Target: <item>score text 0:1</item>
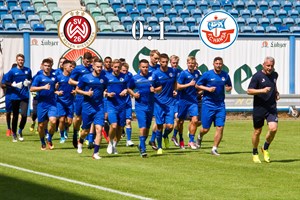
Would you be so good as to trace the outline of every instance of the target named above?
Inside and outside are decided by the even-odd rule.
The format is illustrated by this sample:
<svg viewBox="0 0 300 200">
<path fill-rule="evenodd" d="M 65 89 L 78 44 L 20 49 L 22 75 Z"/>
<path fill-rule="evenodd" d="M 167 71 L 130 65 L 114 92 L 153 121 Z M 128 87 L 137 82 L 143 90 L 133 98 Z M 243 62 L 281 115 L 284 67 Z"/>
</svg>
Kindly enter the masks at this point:
<svg viewBox="0 0 300 200">
<path fill-rule="evenodd" d="M 140 28 L 144 26 L 142 22 L 137 20 L 138 21 L 134 21 L 132 25 L 132 35 L 135 40 L 141 40 L 143 38 L 144 34 L 144 28 Z M 159 24 L 159 38 L 156 40 L 167 40 L 164 37 L 164 21 L 160 21 Z M 149 25 L 147 29 L 150 32 L 154 29 L 150 26 Z M 139 27 L 140 27 L 138 31 L 139 35 L 137 35 L 137 29 L 136 31 L 137 25 L 138 23 Z M 152 40 L 152 36 L 148 36 L 147 38 L 148 40 Z"/>
</svg>

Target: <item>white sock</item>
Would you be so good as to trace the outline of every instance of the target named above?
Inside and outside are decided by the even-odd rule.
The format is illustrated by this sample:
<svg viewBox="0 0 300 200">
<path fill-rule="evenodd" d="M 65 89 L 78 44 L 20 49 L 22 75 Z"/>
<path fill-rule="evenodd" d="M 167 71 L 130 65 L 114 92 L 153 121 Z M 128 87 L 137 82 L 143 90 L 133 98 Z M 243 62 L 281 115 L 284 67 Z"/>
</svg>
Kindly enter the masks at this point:
<svg viewBox="0 0 300 200">
<path fill-rule="evenodd" d="M 212 148 L 213 151 L 217 150 L 217 148 L 218 147 L 214 146 Z"/>
</svg>

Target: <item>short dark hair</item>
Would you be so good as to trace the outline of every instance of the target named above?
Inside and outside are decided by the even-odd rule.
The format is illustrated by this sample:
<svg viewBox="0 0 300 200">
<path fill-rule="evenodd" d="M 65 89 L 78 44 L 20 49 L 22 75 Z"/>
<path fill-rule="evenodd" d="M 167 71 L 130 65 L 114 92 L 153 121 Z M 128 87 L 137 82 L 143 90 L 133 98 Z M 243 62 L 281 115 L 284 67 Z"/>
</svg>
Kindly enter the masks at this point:
<svg viewBox="0 0 300 200">
<path fill-rule="evenodd" d="M 215 57 L 213 61 L 214 62 L 218 61 L 222 61 L 223 63 L 223 58 L 221 57 Z"/>
<path fill-rule="evenodd" d="M 50 63 L 48 64 L 52 65 L 52 60 L 48 58 L 46 58 L 42 60 L 42 64 L 46 63 Z"/>
<path fill-rule="evenodd" d="M 18 67 L 17 66 L 17 64 L 15 63 L 13 63 L 11 67 L 12 68 Z"/>
<path fill-rule="evenodd" d="M 77 65 L 75 61 L 71 61 L 71 64 L 75 66 Z"/>
<path fill-rule="evenodd" d="M 89 52 L 85 52 L 83 56 L 83 59 L 86 59 L 91 60 L 93 57 L 91 53 Z"/>
<path fill-rule="evenodd" d="M 109 56 L 107 56 L 103 59 L 105 60 L 108 59 L 112 60 L 113 59 Z"/>
<path fill-rule="evenodd" d="M 62 64 L 63 65 L 68 64 L 72 64 L 72 61 L 66 59 Z"/>
<path fill-rule="evenodd" d="M 149 64 L 149 61 L 145 59 L 143 59 L 139 61 L 139 66 L 141 63 L 145 63 Z"/>
<path fill-rule="evenodd" d="M 160 54 L 160 55 L 159 59 L 164 58 L 168 60 L 169 60 L 169 56 L 165 53 L 164 53 Z"/>
<path fill-rule="evenodd" d="M 95 58 L 93 62 L 95 63 L 96 62 L 103 63 L 103 62 L 100 58 L 96 57 L 98 58 Z"/>
</svg>

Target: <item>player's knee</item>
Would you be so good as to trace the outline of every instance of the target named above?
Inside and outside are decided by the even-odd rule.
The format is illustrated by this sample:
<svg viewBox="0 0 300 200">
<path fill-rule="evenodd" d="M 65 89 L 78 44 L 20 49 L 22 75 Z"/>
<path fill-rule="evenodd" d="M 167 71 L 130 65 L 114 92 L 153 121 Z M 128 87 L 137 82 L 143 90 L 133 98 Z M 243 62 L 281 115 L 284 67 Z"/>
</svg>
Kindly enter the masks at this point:
<svg viewBox="0 0 300 200">
<path fill-rule="evenodd" d="M 201 133 L 205 134 L 208 133 L 209 129 L 205 128 L 202 128 L 201 131 Z"/>
<path fill-rule="evenodd" d="M 167 126 L 166 124 L 166 128 L 170 130 L 172 130 L 174 126 L 172 124 L 168 124 Z"/>
</svg>

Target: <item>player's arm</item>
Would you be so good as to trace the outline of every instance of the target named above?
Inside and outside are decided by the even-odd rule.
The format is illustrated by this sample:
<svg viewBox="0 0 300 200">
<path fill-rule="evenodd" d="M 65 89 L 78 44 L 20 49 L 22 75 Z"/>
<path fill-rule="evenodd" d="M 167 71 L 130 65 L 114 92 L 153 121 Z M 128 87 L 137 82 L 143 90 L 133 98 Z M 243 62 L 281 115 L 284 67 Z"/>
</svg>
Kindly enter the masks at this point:
<svg viewBox="0 0 300 200">
<path fill-rule="evenodd" d="M 191 86 L 195 86 L 196 83 L 194 79 L 193 79 L 188 83 L 184 84 L 180 84 L 177 80 L 177 90 L 182 90 Z"/>
<path fill-rule="evenodd" d="M 140 98 L 140 94 L 138 92 L 134 92 L 132 89 L 128 88 L 127 89 L 128 93 L 136 99 Z"/>
<path fill-rule="evenodd" d="M 271 88 L 272 87 L 267 87 L 260 89 L 248 88 L 247 93 L 249 95 L 254 95 L 265 94 L 269 92 L 270 92 Z"/>
<path fill-rule="evenodd" d="M 70 85 L 77 86 L 78 85 L 78 81 L 74 80 L 75 79 L 70 78 L 68 82 Z"/>
<path fill-rule="evenodd" d="M 196 85 L 196 88 L 199 90 L 201 90 L 209 92 L 214 92 L 216 88 L 217 87 L 209 87 L 202 85 Z"/>
<path fill-rule="evenodd" d="M 38 92 L 42 90 L 50 90 L 50 85 L 48 82 L 46 85 L 42 86 L 31 86 L 30 88 L 30 92 Z"/>
<path fill-rule="evenodd" d="M 85 91 L 83 90 L 77 86 L 76 88 L 76 92 L 79 94 L 91 97 L 92 95 L 93 97 L 93 92 L 91 87 L 88 91 Z"/>
</svg>

